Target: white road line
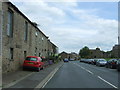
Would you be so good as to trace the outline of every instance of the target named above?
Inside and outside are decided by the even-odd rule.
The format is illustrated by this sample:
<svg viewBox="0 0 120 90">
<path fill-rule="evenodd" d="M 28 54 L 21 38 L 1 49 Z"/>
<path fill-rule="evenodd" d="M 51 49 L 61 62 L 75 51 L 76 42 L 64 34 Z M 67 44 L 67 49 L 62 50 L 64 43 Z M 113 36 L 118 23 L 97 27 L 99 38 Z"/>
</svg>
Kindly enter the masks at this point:
<svg viewBox="0 0 120 90">
<path fill-rule="evenodd" d="M 86 69 L 83 67 L 77 64 L 76 65 L 80 67 L 86 71 L 93 75 L 94 73 L 87 69 Z"/>
<path fill-rule="evenodd" d="M 119 88 L 117 87 L 104 79 L 102 77 L 98 76 L 97 75 L 98 78 L 110 85 L 115 88 Z M 87 69 L 83 67 L 78 64 L 75 64 L 80 67 L 86 71 L 93 75 L 94 73 Z"/>
<path fill-rule="evenodd" d="M 58 67 L 53 74 L 51 76 L 42 87 L 43 89 L 46 85 L 52 78 L 58 70 Z"/>
<path fill-rule="evenodd" d="M 92 74 L 94 73 L 86 69 L 86 71 L 90 73 L 91 74 Z"/>
<path fill-rule="evenodd" d="M 99 76 L 98 77 L 98 78 L 110 85 L 115 88 L 119 88 L 117 87 L 104 79 Z"/>
</svg>

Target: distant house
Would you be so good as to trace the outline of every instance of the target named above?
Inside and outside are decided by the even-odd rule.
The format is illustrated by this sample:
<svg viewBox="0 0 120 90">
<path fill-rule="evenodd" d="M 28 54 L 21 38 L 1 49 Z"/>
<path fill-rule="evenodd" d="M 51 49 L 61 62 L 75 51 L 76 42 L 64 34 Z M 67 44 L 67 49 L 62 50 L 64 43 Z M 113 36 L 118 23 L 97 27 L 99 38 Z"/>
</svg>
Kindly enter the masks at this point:
<svg viewBox="0 0 120 90">
<path fill-rule="evenodd" d="M 89 58 L 103 58 L 103 51 L 100 50 L 100 48 L 95 48 L 97 49 L 90 49 L 89 48 L 90 52 Z"/>
<path fill-rule="evenodd" d="M 75 60 L 76 60 L 80 57 L 79 56 L 77 53 L 73 52 L 69 53 L 69 58 L 71 58 Z"/>
<path fill-rule="evenodd" d="M 111 52 L 111 56 L 112 58 L 116 58 L 120 57 L 119 54 L 120 56 L 119 51 L 120 45 L 117 45 L 113 46 L 113 48 Z"/>
<path fill-rule="evenodd" d="M 63 51 L 64 52 L 62 52 L 58 55 L 61 56 L 61 59 L 68 58 L 69 58 L 69 54 Z"/>
<path fill-rule="evenodd" d="M 58 55 L 61 56 L 62 59 L 66 58 L 71 59 L 77 60 L 79 57 L 80 56 L 76 53 L 75 52 L 67 53 L 63 51 L 64 52 L 62 52 Z"/>
</svg>

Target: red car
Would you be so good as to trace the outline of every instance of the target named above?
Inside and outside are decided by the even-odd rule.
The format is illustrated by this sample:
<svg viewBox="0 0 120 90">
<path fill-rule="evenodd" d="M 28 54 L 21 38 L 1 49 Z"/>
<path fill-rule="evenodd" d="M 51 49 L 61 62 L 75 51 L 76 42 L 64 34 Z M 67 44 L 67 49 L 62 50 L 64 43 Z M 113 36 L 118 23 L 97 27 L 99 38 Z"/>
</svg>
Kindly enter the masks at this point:
<svg viewBox="0 0 120 90">
<path fill-rule="evenodd" d="M 35 56 L 27 56 L 25 60 L 24 61 L 23 65 L 23 69 L 34 69 L 38 71 L 39 72 L 42 68 L 43 70 L 44 65 L 44 63 L 40 61 L 42 61 L 43 60 L 39 57 Z"/>
</svg>

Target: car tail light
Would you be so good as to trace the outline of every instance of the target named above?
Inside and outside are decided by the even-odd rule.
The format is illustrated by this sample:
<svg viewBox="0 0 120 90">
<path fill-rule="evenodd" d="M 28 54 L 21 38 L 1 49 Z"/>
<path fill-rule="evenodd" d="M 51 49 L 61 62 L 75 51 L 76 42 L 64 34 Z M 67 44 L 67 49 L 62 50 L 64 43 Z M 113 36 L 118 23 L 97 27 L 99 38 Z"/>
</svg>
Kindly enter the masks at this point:
<svg viewBox="0 0 120 90">
<path fill-rule="evenodd" d="M 26 63 L 26 61 L 23 62 Z"/>
<path fill-rule="evenodd" d="M 112 64 L 115 64 L 115 62 L 112 62 Z"/>
</svg>

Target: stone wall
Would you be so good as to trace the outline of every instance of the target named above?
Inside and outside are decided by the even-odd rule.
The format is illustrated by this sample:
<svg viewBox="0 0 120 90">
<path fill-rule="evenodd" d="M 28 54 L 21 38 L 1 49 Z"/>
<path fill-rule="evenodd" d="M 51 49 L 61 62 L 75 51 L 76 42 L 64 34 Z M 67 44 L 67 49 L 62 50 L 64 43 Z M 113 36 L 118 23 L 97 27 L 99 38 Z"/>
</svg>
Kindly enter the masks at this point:
<svg viewBox="0 0 120 90">
<path fill-rule="evenodd" d="M 3 73 L 11 72 L 16 70 L 21 67 L 22 67 L 23 62 L 26 56 L 41 56 L 48 57 L 48 37 L 32 22 L 21 12 L 18 9 L 18 8 L 11 3 L 6 2 L 2 4 L 3 10 L 3 29 L 2 36 L 3 34 L 2 46 L 3 50 L 2 61 Z M 13 13 L 13 37 L 8 36 L 7 33 L 8 16 L 8 10 L 11 10 Z M 25 26 L 27 22 L 28 27 L 27 35 L 27 39 L 26 41 L 24 37 L 25 35 Z M 13 50 L 13 59 L 10 59 L 10 48 L 14 49 Z"/>
</svg>

